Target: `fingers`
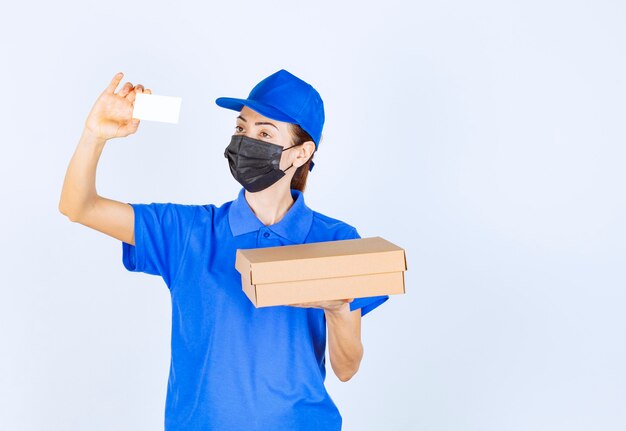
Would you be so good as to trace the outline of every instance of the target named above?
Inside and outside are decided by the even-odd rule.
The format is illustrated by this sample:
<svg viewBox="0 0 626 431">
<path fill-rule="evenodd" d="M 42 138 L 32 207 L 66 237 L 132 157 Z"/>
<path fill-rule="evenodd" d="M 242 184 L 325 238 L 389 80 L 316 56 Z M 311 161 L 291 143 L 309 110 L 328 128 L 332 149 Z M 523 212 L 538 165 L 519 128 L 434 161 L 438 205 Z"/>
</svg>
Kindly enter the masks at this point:
<svg viewBox="0 0 626 431">
<path fill-rule="evenodd" d="M 141 84 L 136 85 L 138 86 L 133 86 L 131 82 L 126 82 L 124 85 L 117 94 L 122 97 L 127 97 L 130 93 L 137 92 L 147 94 L 152 94 L 152 91 L 149 89 L 144 89 L 144 86 Z M 131 100 L 130 98 L 128 99 L 132 101 L 130 102 L 134 101 L 135 95 L 133 95 Z"/>
<path fill-rule="evenodd" d="M 126 98 L 132 103 L 134 103 L 136 97 L 137 91 L 130 91 L 127 97 Z"/>
<path fill-rule="evenodd" d="M 117 94 L 123 97 L 127 97 L 131 92 L 138 93 L 136 92 L 151 94 L 153 92 L 149 89 L 145 89 L 143 85 L 139 84 L 133 88 L 132 82 L 126 82 Z M 122 72 L 118 72 L 113 78 L 110 83 L 105 90 L 105 93 L 114 94 L 116 89 L 124 75 Z M 133 93 L 131 102 L 134 101 L 135 96 Z"/>
<path fill-rule="evenodd" d="M 133 88 L 133 87 L 132 83 L 128 82 L 126 82 L 119 92 L 118 95 L 122 97 L 126 97 L 128 94 Z"/>
<path fill-rule="evenodd" d="M 105 92 L 112 94 L 113 94 L 117 86 L 121 80 L 123 76 L 123 72 L 118 72 L 113 78 L 108 86 L 105 90 Z"/>
<path fill-rule="evenodd" d="M 134 103 L 136 96 L 136 94 L 143 93 L 144 88 L 143 85 L 139 84 L 133 88 L 129 93 L 127 97 L 128 100 L 132 103 Z"/>
</svg>

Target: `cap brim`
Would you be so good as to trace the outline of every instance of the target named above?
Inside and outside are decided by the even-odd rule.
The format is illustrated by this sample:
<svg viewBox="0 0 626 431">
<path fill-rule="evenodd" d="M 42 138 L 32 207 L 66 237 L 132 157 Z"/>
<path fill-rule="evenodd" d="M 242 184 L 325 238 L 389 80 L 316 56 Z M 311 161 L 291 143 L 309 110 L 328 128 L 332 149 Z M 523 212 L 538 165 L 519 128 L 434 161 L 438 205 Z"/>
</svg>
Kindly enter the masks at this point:
<svg viewBox="0 0 626 431">
<path fill-rule="evenodd" d="M 269 105 L 258 102 L 253 100 L 236 98 L 221 97 L 216 99 L 215 103 L 219 106 L 228 109 L 239 111 L 245 106 L 255 111 L 264 116 L 274 120 L 292 123 L 297 123 L 294 119 L 285 114 L 281 111 Z"/>
</svg>

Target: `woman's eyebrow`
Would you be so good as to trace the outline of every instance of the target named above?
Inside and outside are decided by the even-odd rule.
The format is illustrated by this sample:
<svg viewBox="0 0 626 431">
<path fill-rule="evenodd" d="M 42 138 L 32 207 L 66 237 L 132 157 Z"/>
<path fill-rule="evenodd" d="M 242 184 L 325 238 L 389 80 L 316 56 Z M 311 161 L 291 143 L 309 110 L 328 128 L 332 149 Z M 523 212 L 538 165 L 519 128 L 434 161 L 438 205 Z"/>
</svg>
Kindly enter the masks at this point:
<svg viewBox="0 0 626 431">
<path fill-rule="evenodd" d="M 255 125 L 270 125 L 279 130 L 277 126 L 270 122 L 256 122 Z M 241 119 L 242 121 L 247 122 L 247 120 L 243 117 L 241 115 L 237 117 L 237 119 Z"/>
<path fill-rule="evenodd" d="M 270 125 L 277 129 L 278 130 L 279 130 L 277 126 L 270 122 L 256 122 L 255 125 Z"/>
</svg>

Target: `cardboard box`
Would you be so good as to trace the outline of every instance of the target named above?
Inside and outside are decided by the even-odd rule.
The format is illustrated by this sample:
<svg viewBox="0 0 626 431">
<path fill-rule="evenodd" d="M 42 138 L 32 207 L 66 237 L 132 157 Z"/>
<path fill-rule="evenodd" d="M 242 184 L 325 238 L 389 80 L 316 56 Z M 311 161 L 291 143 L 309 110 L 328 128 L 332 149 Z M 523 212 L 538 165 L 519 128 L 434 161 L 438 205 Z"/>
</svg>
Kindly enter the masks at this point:
<svg viewBox="0 0 626 431">
<path fill-rule="evenodd" d="M 242 289 L 256 307 L 291 304 L 318 301 L 405 293 L 404 273 L 407 269 L 405 250 L 381 237 L 355 239 L 320 242 L 306 244 L 248 249 L 237 249 L 235 266 L 242 276 Z"/>
</svg>

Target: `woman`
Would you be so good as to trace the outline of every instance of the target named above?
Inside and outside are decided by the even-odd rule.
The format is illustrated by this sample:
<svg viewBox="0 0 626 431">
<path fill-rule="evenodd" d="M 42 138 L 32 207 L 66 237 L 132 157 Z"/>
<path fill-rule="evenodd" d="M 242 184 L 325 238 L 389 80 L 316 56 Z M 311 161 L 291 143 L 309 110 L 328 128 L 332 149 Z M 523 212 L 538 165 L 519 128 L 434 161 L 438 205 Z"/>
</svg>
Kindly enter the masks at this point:
<svg viewBox="0 0 626 431">
<path fill-rule="evenodd" d="M 238 111 L 234 134 L 224 152 L 233 176 L 242 186 L 237 198 L 219 206 L 164 203 L 124 203 L 99 196 L 94 185 L 97 162 L 107 140 L 136 133 L 140 121 L 131 117 L 136 93 L 152 93 L 140 84 L 135 86 L 128 82 L 116 93 L 122 74 L 117 74 L 93 106 L 65 177 L 59 208 L 71 220 L 98 230 L 122 241 L 123 263 L 128 270 L 161 276 L 169 289 L 172 303 L 171 361 L 165 412 L 165 430 L 341 430 L 342 416 L 324 387 L 326 332 L 328 326 L 329 355 L 332 369 L 341 381 L 347 381 L 357 372 L 363 353 L 360 335 L 361 317 L 389 298 L 382 296 L 256 308 L 242 291 L 240 275 L 234 267 L 236 249 L 299 244 L 361 237 L 351 225 L 311 210 L 305 203 L 303 194 L 314 151 L 318 148 L 324 121 L 323 101 L 313 87 L 283 69 L 258 83 L 246 99 L 220 98 L 215 101 L 220 106 Z"/>
</svg>

